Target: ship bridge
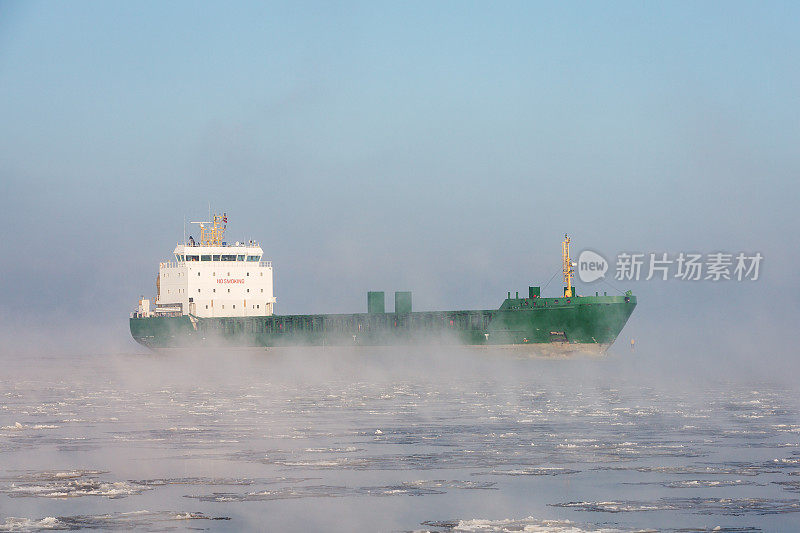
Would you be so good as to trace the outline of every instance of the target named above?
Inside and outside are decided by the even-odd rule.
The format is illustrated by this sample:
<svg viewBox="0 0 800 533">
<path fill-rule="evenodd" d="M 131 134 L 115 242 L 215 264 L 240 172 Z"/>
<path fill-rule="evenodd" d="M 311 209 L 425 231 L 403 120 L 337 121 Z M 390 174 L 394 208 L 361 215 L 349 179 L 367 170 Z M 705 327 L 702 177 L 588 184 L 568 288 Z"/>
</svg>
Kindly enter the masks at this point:
<svg viewBox="0 0 800 533">
<path fill-rule="evenodd" d="M 276 299 L 273 294 L 273 273 L 271 261 L 263 261 L 263 248 L 255 241 L 229 243 L 222 241 L 227 221 L 226 215 L 215 215 L 211 222 L 200 222 L 201 236 L 199 244 L 191 237 L 175 246 L 172 260 L 160 263 L 156 285 L 157 291 L 154 311 L 150 311 L 149 301 L 143 300 L 140 304 L 138 312 L 144 316 L 170 316 L 191 315 L 197 317 L 220 317 L 271 316 Z"/>
</svg>

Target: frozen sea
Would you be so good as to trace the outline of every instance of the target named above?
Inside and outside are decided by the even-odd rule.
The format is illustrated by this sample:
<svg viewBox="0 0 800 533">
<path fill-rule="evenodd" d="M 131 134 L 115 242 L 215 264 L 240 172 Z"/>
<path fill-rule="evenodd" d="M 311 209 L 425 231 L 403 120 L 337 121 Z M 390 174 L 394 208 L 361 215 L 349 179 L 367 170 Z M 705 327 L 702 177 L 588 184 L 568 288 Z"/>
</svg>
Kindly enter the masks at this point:
<svg viewBox="0 0 800 533">
<path fill-rule="evenodd" d="M 797 389 L 790 380 L 691 372 L 692 366 L 647 365 L 642 355 L 618 349 L 603 359 L 527 359 L 482 350 L 396 350 L 251 352 L 45 355 L 4 358 L 0 389 L 0 531 L 77 530 L 210 531 L 553 531 L 800 531 L 800 421 Z"/>
</svg>

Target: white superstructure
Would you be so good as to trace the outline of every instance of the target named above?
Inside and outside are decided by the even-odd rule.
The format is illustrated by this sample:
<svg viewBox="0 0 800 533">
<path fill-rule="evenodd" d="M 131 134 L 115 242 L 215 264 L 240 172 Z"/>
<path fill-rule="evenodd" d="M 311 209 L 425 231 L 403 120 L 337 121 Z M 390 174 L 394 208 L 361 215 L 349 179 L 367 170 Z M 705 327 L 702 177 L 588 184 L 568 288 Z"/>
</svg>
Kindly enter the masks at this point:
<svg viewBox="0 0 800 533">
<path fill-rule="evenodd" d="M 223 317 L 268 316 L 273 314 L 273 307 L 276 299 L 273 295 L 273 273 L 271 261 L 263 261 L 263 249 L 255 242 L 228 244 L 222 241 L 227 217 L 223 215 L 214 215 L 213 222 L 201 223 L 201 240 L 199 245 L 191 238 L 183 244 L 178 243 L 173 253 L 175 259 L 160 263 L 155 304 L 155 309 L 151 309 L 149 300 L 141 300 L 137 312 L 141 316 L 169 316 L 190 315 L 198 317 Z"/>
</svg>

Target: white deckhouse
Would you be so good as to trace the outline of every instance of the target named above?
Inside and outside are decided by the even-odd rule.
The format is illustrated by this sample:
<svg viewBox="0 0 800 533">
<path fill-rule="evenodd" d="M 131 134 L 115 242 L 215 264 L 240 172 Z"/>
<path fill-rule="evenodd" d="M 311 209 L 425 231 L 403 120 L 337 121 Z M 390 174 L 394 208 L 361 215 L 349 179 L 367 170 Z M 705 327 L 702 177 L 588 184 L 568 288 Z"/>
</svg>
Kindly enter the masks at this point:
<svg viewBox="0 0 800 533">
<path fill-rule="evenodd" d="M 140 316 L 171 316 L 188 315 L 196 317 L 222 317 L 271 316 L 276 299 L 273 295 L 273 271 L 271 261 L 262 261 L 263 249 L 255 242 L 229 244 L 222 241 L 227 221 L 227 216 L 214 214 L 212 222 L 200 222 L 201 236 L 199 245 L 190 237 L 187 242 L 178 244 L 174 250 L 174 261 L 160 263 L 157 281 L 157 293 L 154 309 L 150 310 L 150 300 L 141 299 L 136 313 Z"/>
</svg>

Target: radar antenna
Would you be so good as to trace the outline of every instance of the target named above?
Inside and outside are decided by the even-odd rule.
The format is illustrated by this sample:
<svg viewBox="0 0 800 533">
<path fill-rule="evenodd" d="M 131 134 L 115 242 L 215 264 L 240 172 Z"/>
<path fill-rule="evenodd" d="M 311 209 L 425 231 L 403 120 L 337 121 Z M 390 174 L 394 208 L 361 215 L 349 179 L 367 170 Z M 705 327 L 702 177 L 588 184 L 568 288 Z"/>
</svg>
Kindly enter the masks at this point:
<svg viewBox="0 0 800 533">
<path fill-rule="evenodd" d="M 222 246 L 222 241 L 227 224 L 227 217 L 226 213 L 220 214 L 215 213 L 211 221 L 191 222 L 191 224 L 199 224 L 201 229 L 201 245 L 206 246 Z M 211 223 L 211 227 L 207 227 L 205 226 Z"/>
</svg>

